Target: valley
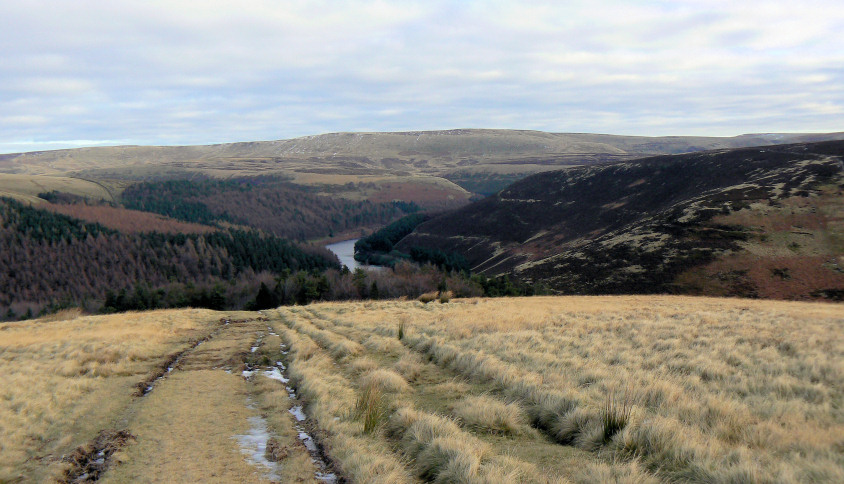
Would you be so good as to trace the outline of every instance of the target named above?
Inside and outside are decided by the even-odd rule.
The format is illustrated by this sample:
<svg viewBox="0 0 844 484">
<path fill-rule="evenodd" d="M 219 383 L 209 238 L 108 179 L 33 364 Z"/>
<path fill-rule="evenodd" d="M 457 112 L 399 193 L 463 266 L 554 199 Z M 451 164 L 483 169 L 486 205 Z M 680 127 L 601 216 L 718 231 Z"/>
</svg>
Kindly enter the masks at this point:
<svg viewBox="0 0 844 484">
<path fill-rule="evenodd" d="M 0 385 L 0 484 L 844 484 L 844 69 L 844 2 L 623 2 L 411 1 L 95 2 L 4 2 L 0 13 Z"/>
<path fill-rule="evenodd" d="M 330 134 L 285 141 L 204 146 L 88 148 L 3 156 L 0 166 L 0 228 L 6 274 L 0 280 L 0 319 L 11 320 L 37 316 L 72 306 L 95 312 L 197 305 L 217 309 L 245 309 L 277 302 L 418 296 L 451 281 L 459 297 L 483 295 L 665 293 L 837 301 L 844 293 L 842 203 L 842 141 L 783 144 L 792 141 L 835 139 L 842 133 L 810 135 L 750 135 L 731 138 L 651 138 L 497 130 L 454 130 L 437 132 Z M 390 266 L 400 263 L 433 264 L 443 275 L 423 269 L 393 277 L 391 271 L 363 278 L 332 272 L 342 268 L 324 244 L 359 238 L 358 260 Z M 250 159 L 275 153 L 277 160 L 264 169 L 252 171 Z M 642 158 L 646 153 L 714 149 L 709 151 Z M 757 143 L 769 146 L 732 148 Z M 64 284 L 70 272 L 79 276 Z"/>
</svg>

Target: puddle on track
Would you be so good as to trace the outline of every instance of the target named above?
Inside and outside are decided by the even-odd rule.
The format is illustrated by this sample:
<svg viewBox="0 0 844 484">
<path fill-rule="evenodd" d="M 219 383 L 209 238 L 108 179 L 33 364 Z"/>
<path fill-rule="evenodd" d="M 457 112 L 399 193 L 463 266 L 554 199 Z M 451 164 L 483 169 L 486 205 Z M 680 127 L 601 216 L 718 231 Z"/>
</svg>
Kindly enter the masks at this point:
<svg viewBox="0 0 844 484">
<path fill-rule="evenodd" d="M 298 405 L 293 407 L 288 410 L 296 419 L 299 422 L 304 422 L 307 418 L 306 414 L 305 414 L 302 405 Z"/>
<path fill-rule="evenodd" d="M 235 436 L 239 443 L 243 452 L 252 464 L 268 470 L 264 477 L 274 480 L 280 479 L 278 472 L 281 465 L 268 460 L 265 454 L 268 441 L 270 437 L 268 424 L 265 418 L 259 416 L 248 418 L 251 428 L 248 434 Z M 319 481 L 331 484 L 338 483 L 338 477 L 330 469 L 313 437 L 308 433 L 304 426 L 307 416 L 302 405 L 296 405 L 288 410 L 298 422 L 294 426 L 299 438 L 311 456 L 311 460 L 317 468 L 314 477 Z M 275 366 L 262 369 L 255 367 L 249 367 L 241 373 L 245 379 L 252 379 L 256 374 L 281 382 L 285 387 L 291 400 L 297 400 L 296 391 L 289 384 L 289 379 L 285 373 L 287 368 L 280 360 Z M 288 354 L 286 346 L 283 342 L 280 346 L 282 354 Z M 255 409 L 254 403 L 250 400 L 248 406 Z M 257 345 L 251 348 L 253 353 L 259 349 Z"/>
<path fill-rule="evenodd" d="M 280 465 L 267 459 L 266 454 L 267 444 L 270 438 L 269 427 L 267 420 L 262 416 L 256 416 L 248 417 L 250 428 L 247 434 L 240 435 L 236 435 L 235 438 L 240 446 L 242 452 L 250 463 L 264 470 L 263 476 L 268 479 L 278 481 L 281 479 L 280 470 Z M 255 408 L 254 404 L 250 402 L 248 408 Z"/>
</svg>

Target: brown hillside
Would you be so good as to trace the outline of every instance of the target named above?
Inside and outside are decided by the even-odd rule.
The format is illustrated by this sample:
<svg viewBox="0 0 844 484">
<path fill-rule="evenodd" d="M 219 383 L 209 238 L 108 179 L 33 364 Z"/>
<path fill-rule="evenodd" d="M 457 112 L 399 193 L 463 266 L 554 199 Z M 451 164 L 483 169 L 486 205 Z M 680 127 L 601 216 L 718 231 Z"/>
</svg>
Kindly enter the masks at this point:
<svg viewBox="0 0 844 484">
<path fill-rule="evenodd" d="M 408 254 L 414 246 L 464 254 L 475 271 L 491 275 L 509 274 L 525 281 L 542 282 L 561 292 L 594 293 L 684 292 L 786 298 L 840 298 L 844 283 L 840 258 L 844 251 L 841 219 L 844 182 L 842 175 L 844 142 L 826 142 L 666 156 L 601 166 L 575 168 L 528 177 L 493 196 L 424 223 L 396 246 Z M 715 265 L 687 272 L 710 263 Z"/>
</svg>

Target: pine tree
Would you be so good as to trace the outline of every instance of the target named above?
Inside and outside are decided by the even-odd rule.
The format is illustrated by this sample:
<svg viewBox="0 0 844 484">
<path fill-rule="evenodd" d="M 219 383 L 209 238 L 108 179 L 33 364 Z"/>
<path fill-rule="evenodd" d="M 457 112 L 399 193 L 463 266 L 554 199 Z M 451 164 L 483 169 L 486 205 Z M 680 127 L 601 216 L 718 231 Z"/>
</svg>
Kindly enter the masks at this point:
<svg viewBox="0 0 844 484">
<path fill-rule="evenodd" d="M 277 296 L 272 292 L 271 292 L 266 283 L 262 282 L 253 304 L 254 310 L 259 310 L 270 309 L 278 306 Z"/>
</svg>

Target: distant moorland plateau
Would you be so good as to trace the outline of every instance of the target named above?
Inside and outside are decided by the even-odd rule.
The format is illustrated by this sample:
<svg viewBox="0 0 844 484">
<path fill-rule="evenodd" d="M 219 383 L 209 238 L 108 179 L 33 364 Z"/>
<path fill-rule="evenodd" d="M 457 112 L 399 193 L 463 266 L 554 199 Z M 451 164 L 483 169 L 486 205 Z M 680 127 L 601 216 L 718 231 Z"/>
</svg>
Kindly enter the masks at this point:
<svg viewBox="0 0 844 484">
<path fill-rule="evenodd" d="M 407 183 L 441 193 L 427 195 L 456 199 L 467 196 L 467 192 L 490 194 L 529 174 L 568 166 L 627 160 L 653 155 L 685 153 L 708 150 L 844 139 L 844 132 L 823 134 L 751 134 L 732 137 L 705 137 L 683 136 L 651 137 L 513 130 L 461 129 L 457 130 L 384 133 L 335 133 L 284 140 L 234 143 L 194 146 L 124 146 L 83 148 L 0 155 L 0 173 L 36 175 L 70 176 L 94 180 L 147 180 L 200 174 L 221 178 L 237 176 L 273 175 L 287 177 L 302 185 L 343 185 L 364 180 L 375 184 L 381 189 L 365 195 L 380 198 L 392 194 L 403 193 L 396 185 Z"/>
</svg>

